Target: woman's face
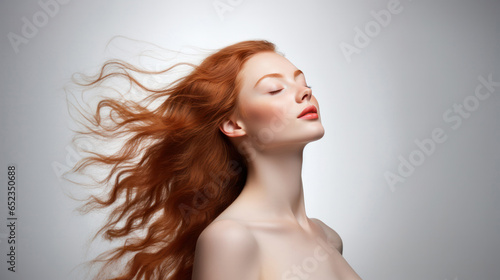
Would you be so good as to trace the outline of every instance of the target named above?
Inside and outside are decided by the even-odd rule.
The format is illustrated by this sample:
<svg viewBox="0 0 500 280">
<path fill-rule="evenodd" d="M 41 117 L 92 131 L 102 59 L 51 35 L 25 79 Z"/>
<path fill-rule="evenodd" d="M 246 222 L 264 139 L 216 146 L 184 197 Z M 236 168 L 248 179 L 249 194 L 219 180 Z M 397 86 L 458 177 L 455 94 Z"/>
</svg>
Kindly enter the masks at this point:
<svg viewBox="0 0 500 280">
<path fill-rule="evenodd" d="M 284 57 L 274 52 L 263 52 L 254 55 L 244 65 L 238 76 L 240 80 L 240 91 L 236 115 L 237 123 L 245 133 L 246 140 L 254 143 L 254 147 L 267 148 L 272 148 L 302 145 L 321 138 L 324 134 L 324 129 L 321 123 L 318 103 L 307 84 L 303 73 Z"/>
</svg>

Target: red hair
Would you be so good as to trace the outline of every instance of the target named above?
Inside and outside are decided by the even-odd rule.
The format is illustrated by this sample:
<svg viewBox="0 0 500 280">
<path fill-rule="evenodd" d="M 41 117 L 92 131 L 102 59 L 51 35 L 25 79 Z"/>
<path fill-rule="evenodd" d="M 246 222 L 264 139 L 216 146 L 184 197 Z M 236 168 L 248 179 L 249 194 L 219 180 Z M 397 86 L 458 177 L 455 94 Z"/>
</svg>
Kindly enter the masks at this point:
<svg viewBox="0 0 500 280">
<path fill-rule="evenodd" d="M 196 241 L 203 230 L 239 195 L 246 180 L 246 165 L 244 157 L 219 129 L 220 124 L 233 113 L 237 103 L 239 88 L 238 74 L 247 60 L 256 53 L 275 50 L 275 45 L 266 41 L 244 41 L 224 48 L 212 54 L 205 59 L 188 74 L 162 89 L 149 88 L 135 78 L 131 73 L 152 75 L 167 72 L 182 64 L 177 64 L 163 71 L 145 71 L 121 60 L 107 60 L 97 76 L 75 83 L 85 88 L 94 88 L 113 78 L 124 78 L 148 95 L 140 102 L 115 98 L 104 98 L 99 101 L 95 113 L 85 119 L 89 122 L 84 125 L 87 131 L 77 131 L 81 135 L 91 135 L 110 140 L 126 135 L 126 140 L 119 151 L 111 155 L 95 152 L 79 161 L 71 172 L 79 172 L 91 165 L 110 167 L 110 172 L 99 184 L 110 184 L 110 190 L 98 196 L 92 195 L 79 210 L 85 212 L 99 208 L 108 208 L 112 211 L 105 224 L 94 236 L 101 234 L 108 240 L 126 239 L 122 246 L 117 247 L 102 254 L 92 262 L 105 262 L 94 279 L 128 280 L 133 279 L 191 279 Z M 125 268 L 119 269 L 121 274 L 112 278 L 105 276 L 112 266 L 126 259 Z M 111 109 L 106 119 L 112 122 L 104 124 L 102 114 L 104 108 Z M 164 99 L 155 109 L 148 108 L 147 104 Z M 143 231 L 142 238 L 134 235 Z"/>
</svg>

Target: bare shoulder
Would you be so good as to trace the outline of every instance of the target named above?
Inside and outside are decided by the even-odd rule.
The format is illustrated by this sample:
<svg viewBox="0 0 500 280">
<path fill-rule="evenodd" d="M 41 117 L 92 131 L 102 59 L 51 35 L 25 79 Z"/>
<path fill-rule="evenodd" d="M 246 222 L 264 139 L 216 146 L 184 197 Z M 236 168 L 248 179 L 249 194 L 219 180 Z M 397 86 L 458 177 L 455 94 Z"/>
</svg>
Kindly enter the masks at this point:
<svg viewBox="0 0 500 280">
<path fill-rule="evenodd" d="M 257 242 L 252 232 L 243 224 L 239 222 L 231 220 L 225 219 L 227 220 L 219 220 L 213 222 L 203 230 L 198 239 L 198 243 L 214 243 L 218 246 L 216 247 L 237 244 L 242 247 L 247 247 L 250 249 L 256 249 Z"/>
<path fill-rule="evenodd" d="M 259 270 L 258 261 L 258 244 L 253 234 L 245 225 L 233 220 L 219 220 L 213 222 L 202 231 L 197 241 L 195 253 L 195 258 L 193 266 L 193 279 L 200 279 L 207 280 L 216 279 L 220 280 L 227 279 L 258 279 Z"/>
<path fill-rule="evenodd" d="M 340 236 L 337 232 L 320 220 L 316 218 L 310 218 L 310 219 L 321 227 L 325 233 L 327 237 L 328 244 L 330 244 L 333 246 L 342 254 L 343 250 L 343 242 Z"/>
</svg>

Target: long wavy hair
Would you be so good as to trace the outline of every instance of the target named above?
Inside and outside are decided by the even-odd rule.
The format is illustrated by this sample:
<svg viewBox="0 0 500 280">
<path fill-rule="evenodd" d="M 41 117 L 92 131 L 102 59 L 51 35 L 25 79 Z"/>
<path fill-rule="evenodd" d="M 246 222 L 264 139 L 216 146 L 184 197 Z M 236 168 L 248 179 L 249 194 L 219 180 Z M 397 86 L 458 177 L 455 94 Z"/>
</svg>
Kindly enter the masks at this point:
<svg viewBox="0 0 500 280">
<path fill-rule="evenodd" d="M 84 130 L 78 131 L 77 135 L 89 135 L 111 140 L 120 137 L 126 137 L 116 153 L 107 154 L 93 150 L 72 168 L 71 172 L 78 173 L 90 166 L 108 167 L 110 171 L 97 184 L 108 186 L 108 191 L 95 195 L 91 195 L 79 209 L 85 213 L 98 209 L 110 209 L 110 216 L 94 237 L 102 235 L 107 241 L 119 240 L 121 245 L 101 254 L 91 262 L 103 264 L 94 279 L 128 280 L 133 279 L 191 279 L 196 241 L 201 233 L 240 193 L 246 181 L 247 168 L 245 157 L 218 128 L 236 109 L 240 83 L 238 74 L 247 60 L 256 53 L 275 50 L 275 45 L 267 41 L 244 41 L 223 48 L 205 58 L 198 66 L 190 64 L 193 68 L 190 73 L 159 89 L 149 87 L 135 78 L 134 73 L 147 75 L 164 74 L 185 63 L 178 63 L 162 71 L 149 71 L 119 59 L 107 60 L 97 74 L 72 81 L 85 89 L 99 87 L 107 80 L 124 79 L 147 95 L 140 102 L 119 98 L 103 98 L 99 100 L 93 114 L 85 116 Z M 119 275 L 108 276 L 110 271 L 119 271 Z M 160 103 L 155 108 L 150 107 L 154 102 Z M 102 116 L 108 109 L 110 114 Z"/>
</svg>

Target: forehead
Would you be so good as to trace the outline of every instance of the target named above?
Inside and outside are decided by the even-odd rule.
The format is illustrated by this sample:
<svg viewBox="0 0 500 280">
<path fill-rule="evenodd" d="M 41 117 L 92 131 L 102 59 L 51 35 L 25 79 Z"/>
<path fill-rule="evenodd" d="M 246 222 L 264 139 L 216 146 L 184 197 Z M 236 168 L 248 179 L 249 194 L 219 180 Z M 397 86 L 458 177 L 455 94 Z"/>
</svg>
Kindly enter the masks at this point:
<svg viewBox="0 0 500 280">
<path fill-rule="evenodd" d="M 240 73 L 243 84 L 254 82 L 255 83 L 261 76 L 272 73 L 279 73 L 285 75 L 293 74 L 293 72 L 297 69 L 289 60 L 282 56 L 274 52 L 262 52 L 254 55 L 246 61 Z"/>
</svg>

